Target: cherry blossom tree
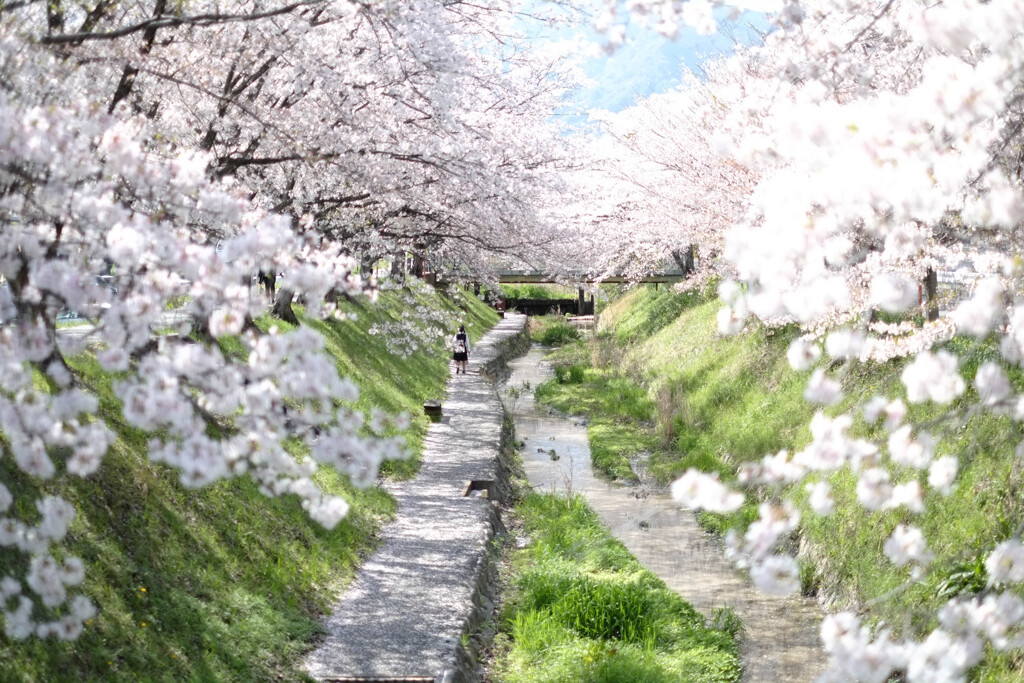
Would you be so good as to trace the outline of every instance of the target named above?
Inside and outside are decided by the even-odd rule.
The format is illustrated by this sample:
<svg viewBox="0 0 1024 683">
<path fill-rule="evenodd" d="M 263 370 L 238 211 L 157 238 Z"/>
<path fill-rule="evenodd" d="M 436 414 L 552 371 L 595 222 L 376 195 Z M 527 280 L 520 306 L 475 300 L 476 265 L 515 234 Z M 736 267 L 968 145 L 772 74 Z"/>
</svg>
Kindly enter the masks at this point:
<svg viewBox="0 0 1024 683">
<path fill-rule="evenodd" d="M 175 470 L 184 486 L 197 487 L 232 476 L 252 476 L 267 495 L 296 494 L 315 521 L 332 528 L 347 512 L 345 500 L 323 494 L 311 479 L 318 466 L 335 466 L 362 487 L 373 483 L 381 461 L 406 456 L 400 433 L 407 418 L 355 411 L 358 390 L 323 352 L 324 341 L 310 328 L 262 331 L 251 321 L 265 306 L 249 285 L 257 271 L 285 272 L 284 311 L 299 296 L 307 316 L 332 315 L 337 297 L 362 294 L 373 284 L 356 273 L 360 261 L 410 251 L 434 256 L 441 265 L 473 275 L 489 272 L 491 253 L 525 253 L 548 240 L 538 208 L 548 201 L 563 153 L 546 120 L 563 87 L 556 63 L 521 55 L 507 8 L 458 3 L 243 2 L 70 4 L 9 3 L 0 8 L 0 302 L 0 456 L 12 462 L 12 479 L 0 481 L 0 546 L 14 572 L 0 579 L 0 607 L 7 636 L 75 638 L 97 608 L 73 589 L 84 580 L 83 562 L 53 548 L 64 539 L 76 509 L 59 495 L 44 493 L 57 481 L 94 474 L 115 436 L 66 360 L 83 346 L 57 333 L 54 319 L 61 308 L 76 310 L 96 326 L 88 344 L 104 368 L 118 376 L 115 388 L 124 422 L 150 434 L 149 456 Z M 168 302 L 187 295 L 190 321 L 171 335 L 159 335 Z M 242 343 L 242 357 L 222 352 L 217 340 L 230 335 Z M 303 442 L 310 456 L 297 458 L 284 444 Z"/>
<path fill-rule="evenodd" d="M 708 61 L 701 77 L 686 71 L 682 84 L 669 93 L 656 94 L 619 113 L 594 113 L 604 133 L 592 142 L 588 151 L 595 157 L 588 175 L 578 179 L 582 190 L 588 181 L 597 184 L 583 204 L 593 211 L 603 205 L 588 198 L 593 195 L 606 197 L 600 218 L 589 219 L 603 226 L 600 240 L 605 246 L 605 272 L 624 272 L 639 277 L 672 261 L 691 275 L 690 285 L 706 283 L 712 276 L 730 272 L 727 263 L 720 259 L 726 231 L 744 215 L 757 177 L 753 169 L 718 151 L 731 141 L 719 138 L 735 128 L 729 123 L 741 98 L 741 83 L 746 79 L 762 77 L 755 61 L 734 62 Z M 692 261 L 694 253 L 698 254 L 699 273 Z"/>
<path fill-rule="evenodd" d="M 962 426 L 966 416 L 991 411 L 1021 421 L 1020 399 L 1003 366 L 1020 363 L 1021 224 L 1024 214 L 1020 170 L 1024 5 L 1011 3 L 791 0 L 745 5 L 774 11 L 775 27 L 762 46 L 745 50 L 718 68 L 732 70 L 739 91 L 720 91 L 729 108 L 715 133 L 716 153 L 749 171 L 753 182 L 739 202 L 745 209 L 724 234 L 723 258 L 736 277 L 722 284 L 721 332 L 736 333 L 754 316 L 767 324 L 802 323 L 809 333 L 791 346 L 788 358 L 795 369 L 811 371 L 804 397 L 823 408 L 810 424 L 811 444 L 794 454 L 783 451 L 739 468 L 738 484 L 763 500 L 758 520 L 727 542 L 759 587 L 789 593 L 799 585 L 796 559 L 779 550 L 780 541 L 800 525 L 799 508 L 771 491 L 795 491 L 808 482 L 808 514 L 830 515 L 834 509 L 828 475 L 842 469 L 856 477 L 856 503 L 870 512 L 899 508 L 910 521 L 897 527 L 882 548 L 893 565 L 909 568 L 909 582 L 924 580 L 934 556 L 928 538 L 912 519 L 950 493 L 969 453 L 936 456 L 936 444 Z M 980 594 L 950 599 L 932 623 L 894 637 L 849 611 L 827 616 L 821 632 L 832 663 L 824 680 L 883 681 L 902 673 L 909 681 L 962 680 L 989 648 L 1020 648 L 1024 603 L 1018 593 L 1022 527 L 986 555 L 990 586 Z M 880 337 L 871 312 L 906 313 L 919 305 L 919 283 L 945 261 L 964 257 L 972 259 L 980 279 L 969 299 L 898 348 Z M 877 396 L 858 410 L 867 423 L 883 421 L 889 437 L 881 442 L 852 436 L 853 413 L 834 415 L 825 409 L 842 399 L 838 377 L 850 364 L 897 354 L 910 356 L 902 373 L 903 396 Z M 721 511 L 738 510 L 743 498 L 713 478 L 693 470 L 673 485 L 675 496 L 692 507 Z M 1003 363 L 985 362 L 973 378 L 963 378 L 957 355 L 931 346 L 954 334 L 998 342 Z M 693 0 L 685 3 L 641 2 L 635 8 L 670 32 L 675 19 L 713 30 L 712 3 Z M 925 426 L 907 419 L 907 403 L 951 406 L 944 417 Z M 679 143 L 695 146 L 694 157 L 712 153 L 707 140 L 693 140 L 682 125 Z"/>
</svg>

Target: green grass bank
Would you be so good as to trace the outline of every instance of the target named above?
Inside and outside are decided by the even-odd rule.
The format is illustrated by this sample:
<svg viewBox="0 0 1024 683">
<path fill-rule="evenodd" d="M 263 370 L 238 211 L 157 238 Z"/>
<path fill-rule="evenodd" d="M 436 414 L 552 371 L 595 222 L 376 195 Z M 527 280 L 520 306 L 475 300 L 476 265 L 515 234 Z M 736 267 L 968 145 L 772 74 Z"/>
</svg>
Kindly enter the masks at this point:
<svg viewBox="0 0 1024 683">
<path fill-rule="evenodd" d="M 690 467 L 720 474 L 724 480 L 734 479 L 737 466 L 783 449 L 798 450 L 811 441 L 808 425 L 814 411 L 802 396 L 809 373 L 791 371 L 785 357 L 788 345 L 800 332 L 795 328 L 769 329 L 754 324 L 737 336 L 724 338 L 717 335 L 716 316 L 721 304 L 707 293 L 675 294 L 641 286 L 605 307 L 594 340 L 569 345 L 553 353 L 557 378 L 537 389 L 538 398 L 562 411 L 590 417 L 589 436 L 595 465 L 607 475 L 626 479 L 635 476 L 629 463 L 642 458 L 651 477 L 667 483 Z M 926 513 L 917 515 L 902 509 L 871 513 L 856 504 L 856 480 L 846 469 L 829 476 L 837 511 L 828 517 L 813 514 L 801 489 L 782 491 L 802 507 L 802 529 L 787 541 L 789 550 L 799 550 L 804 592 L 826 595 L 831 610 L 859 608 L 873 623 L 890 627 L 895 635 L 933 627 L 935 610 L 952 596 L 977 594 L 986 587 L 983 558 L 1000 541 L 1012 535 L 1024 519 L 1024 467 L 1013 451 L 1023 435 L 1008 417 L 976 413 L 961 427 L 944 431 L 938 422 L 933 433 L 942 435 L 936 455 L 957 454 L 962 470 L 951 496 L 927 492 Z M 847 412 L 875 394 L 906 398 L 899 377 L 905 361 L 893 360 L 886 363 L 854 363 L 840 370 L 845 400 L 825 412 L 831 416 Z M 910 582 L 910 568 L 892 566 L 881 547 L 901 522 L 921 527 L 935 556 L 930 575 L 924 581 Z M 972 673 L 972 681 L 1024 681 L 1024 660 L 1019 653 L 991 653 Z M 962 355 L 961 372 L 969 388 L 980 363 L 1000 360 L 996 345 L 958 338 L 947 343 Z M 701 514 L 701 522 L 713 531 L 742 530 L 757 516 L 753 502 L 731 516 Z M 851 433 L 886 443 L 885 431 L 856 417 Z M 910 406 L 909 417 L 914 422 L 938 419 L 940 410 L 928 404 Z M 1019 368 L 1004 366 L 1016 392 L 1024 391 L 1024 378 Z M 895 480 L 906 481 L 912 472 L 889 465 Z"/>
<path fill-rule="evenodd" d="M 329 532 L 310 520 L 292 495 L 269 500 L 248 480 L 225 481 L 197 491 L 182 488 L 175 473 L 146 459 L 147 435 L 119 421 L 111 380 L 89 353 L 69 360 L 78 380 L 100 398 L 102 416 L 120 437 L 94 476 L 45 487 L 47 493 L 58 493 L 77 505 L 78 513 L 67 536 L 66 549 L 84 559 L 87 574 L 82 589 L 101 609 L 76 642 L 31 639 L 21 643 L 0 637 L 0 681 L 227 681 L 306 680 L 296 667 L 320 630 L 318 618 L 328 609 L 362 557 L 374 546 L 377 528 L 394 513 L 394 501 L 379 487 L 358 491 L 336 472 L 321 469 L 316 478 L 325 489 L 343 495 L 352 506 L 348 518 Z M 370 334 L 371 326 L 397 322 L 419 306 L 465 323 L 474 341 L 498 320 L 497 315 L 477 299 L 453 288 L 450 297 L 425 289 L 384 291 L 375 303 L 365 300 L 342 305 L 355 320 L 304 321 L 320 330 L 341 373 L 349 376 L 361 387 L 360 408 L 376 406 L 390 412 L 408 411 L 414 420 L 406 436 L 414 453 L 419 453 L 428 422 L 422 415 L 422 401 L 442 395 L 448 378 L 448 354 L 441 341 L 424 342 L 406 358 L 388 353 L 380 335 Z M 3 480 L 28 489 L 36 484 L 15 474 L 8 458 L 0 458 Z M 386 476 L 406 477 L 415 473 L 416 459 L 387 465 Z M 0 577 L 22 559 L 0 552 Z M 240 352 L 239 344 L 221 340 L 226 353 Z M 260 319 L 257 325 L 287 327 L 278 321 Z"/>
<path fill-rule="evenodd" d="M 738 681 L 741 673 L 735 637 L 738 621 L 728 612 L 721 612 L 717 628 L 707 626 L 702 616 L 650 572 L 642 568 L 625 547 L 608 532 L 582 498 L 530 493 L 517 503 L 510 526 L 522 542 L 506 550 L 506 568 L 503 573 L 504 599 L 489 669 L 492 680 L 504 683 L 624 683 L 636 681 L 651 683 L 687 681 L 697 683 Z"/>
</svg>

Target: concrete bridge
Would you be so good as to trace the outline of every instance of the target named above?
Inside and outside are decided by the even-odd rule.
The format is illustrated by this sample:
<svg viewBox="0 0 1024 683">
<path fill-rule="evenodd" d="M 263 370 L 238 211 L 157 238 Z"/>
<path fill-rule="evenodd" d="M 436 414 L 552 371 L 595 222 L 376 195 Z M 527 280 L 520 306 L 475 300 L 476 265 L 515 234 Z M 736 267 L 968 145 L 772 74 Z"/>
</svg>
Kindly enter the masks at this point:
<svg viewBox="0 0 1024 683">
<path fill-rule="evenodd" d="M 636 279 L 628 278 L 620 274 L 597 278 L 591 275 L 569 274 L 562 276 L 560 282 L 552 274 L 539 271 L 511 270 L 501 270 L 499 274 L 499 282 L 510 284 L 560 284 L 567 281 L 579 284 L 608 283 L 614 284 L 631 283 L 672 283 L 685 280 L 687 274 L 682 270 L 668 270 L 651 273 L 642 278 Z"/>
<path fill-rule="evenodd" d="M 578 315 L 593 315 L 595 311 L 593 296 L 588 300 L 582 284 L 603 283 L 619 284 L 624 283 L 672 283 L 685 280 L 686 272 L 682 270 L 668 270 L 651 273 L 640 279 L 630 279 L 618 274 L 598 279 L 588 275 L 564 275 L 559 283 L 551 274 L 539 271 L 505 270 L 499 272 L 499 282 L 505 284 L 562 284 L 567 280 L 576 283 L 578 287 L 576 300 L 566 299 L 541 300 L 537 299 L 507 299 L 507 305 L 529 315 L 543 314 L 554 310 L 563 311 L 573 310 Z"/>
</svg>

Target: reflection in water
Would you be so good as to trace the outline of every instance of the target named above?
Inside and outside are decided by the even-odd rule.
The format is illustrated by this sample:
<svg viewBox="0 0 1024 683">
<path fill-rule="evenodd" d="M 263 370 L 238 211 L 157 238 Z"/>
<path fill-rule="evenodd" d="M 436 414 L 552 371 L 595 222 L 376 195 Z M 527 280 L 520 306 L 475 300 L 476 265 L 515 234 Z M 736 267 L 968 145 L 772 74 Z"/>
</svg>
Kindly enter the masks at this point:
<svg viewBox="0 0 1024 683">
<path fill-rule="evenodd" d="M 825 658 L 817 637 L 821 613 L 814 601 L 798 598 L 781 598 L 760 593 L 724 558 L 719 540 L 698 528 L 692 513 L 675 503 L 666 492 L 616 484 L 596 477 L 591 466 L 586 427 L 571 419 L 555 416 L 534 403 L 532 391 L 525 391 L 515 404 L 516 435 L 525 442 L 521 457 L 531 486 L 542 491 L 581 493 L 611 530 L 641 562 L 707 617 L 717 608 L 728 605 L 742 618 L 745 631 L 741 649 L 746 681 L 811 681 L 824 671 Z M 512 373 L 505 387 L 522 387 L 527 381 L 532 389 L 554 375 L 550 366 L 542 361 L 543 351 L 535 347 L 525 356 L 510 362 Z"/>
</svg>

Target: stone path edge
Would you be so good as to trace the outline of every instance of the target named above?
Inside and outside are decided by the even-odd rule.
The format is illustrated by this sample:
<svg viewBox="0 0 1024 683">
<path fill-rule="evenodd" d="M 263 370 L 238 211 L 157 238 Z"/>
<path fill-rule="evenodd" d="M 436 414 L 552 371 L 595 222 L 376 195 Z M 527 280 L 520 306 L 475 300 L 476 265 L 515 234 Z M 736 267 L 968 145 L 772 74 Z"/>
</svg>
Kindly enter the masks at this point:
<svg viewBox="0 0 1024 683">
<path fill-rule="evenodd" d="M 482 677 L 478 657 L 489 644 L 487 623 L 493 616 L 498 584 L 498 549 L 495 538 L 504 532 L 498 501 L 508 501 L 512 464 L 503 460 L 504 415 L 495 384 L 508 374 L 507 361 L 529 350 L 525 316 L 509 314 L 473 346 L 468 375 L 453 375 L 449 382 L 443 421 L 428 429 L 419 475 L 411 481 L 385 484 L 398 503 L 397 518 L 381 530 L 382 544 L 364 563 L 323 624 L 328 634 L 305 659 L 304 670 L 320 681 L 362 681 L 432 680 L 436 683 L 475 683 Z M 467 481 L 489 481 L 494 499 L 463 497 Z"/>
<path fill-rule="evenodd" d="M 456 683 L 480 680 L 479 656 L 491 643 L 494 634 L 483 631 L 487 622 L 494 617 L 497 596 L 500 590 L 499 570 L 501 553 L 500 547 L 491 541 L 507 531 L 501 519 L 500 508 L 492 506 L 488 509 L 491 534 L 487 541 L 472 595 L 472 608 L 463 629 L 463 635 L 457 643 L 451 667 L 447 669 L 438 683 Z M 529 352 L 531 342 L 526 332 L 527 316 L 506 314 L 506 319 L 518 326 L 518 333 L 502 338 L 494 347 L 494 356 L 480 365 L 480 373 L 490 381 L 497 391 L 497 385 L 509 375 L 508 361 Z M 504 460 L 505 449 L 513 432 L 505 430 L 505 415 L 503 414 L 498 452 L 494 453 L 500 502 L 507 505 L 511 498 L 512 474 L 516 465 Z"/>
</svg>

